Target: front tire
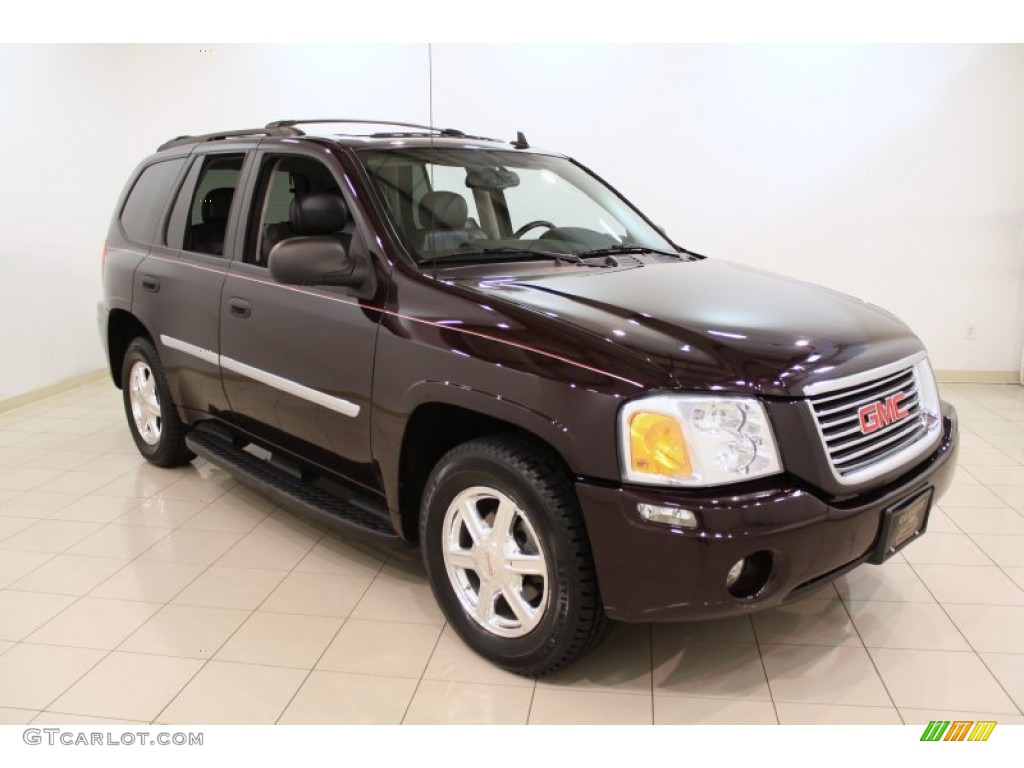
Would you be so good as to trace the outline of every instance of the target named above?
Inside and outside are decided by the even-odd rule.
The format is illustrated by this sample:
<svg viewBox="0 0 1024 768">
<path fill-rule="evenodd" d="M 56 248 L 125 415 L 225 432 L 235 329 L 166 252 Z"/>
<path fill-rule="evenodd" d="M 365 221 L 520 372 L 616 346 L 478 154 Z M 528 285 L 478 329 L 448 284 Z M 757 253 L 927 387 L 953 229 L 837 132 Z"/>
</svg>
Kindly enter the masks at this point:
<svg viewBox="0 0 1024 768">
<path fill-rule="evenodd" d="M 516 436 L 507 435 L 476 439 L 452 449 L 438 462 L 426 485 L 420 523 L 421 548 L 434 593 L 452 626 L 469 646 L 496 664 L 515 673 L 532 676 L 550 673 L 584 656 L 603 638 L 608 626 L 602 606 L 588 540 L 572 483 L 562 467 L 540 447 Z"/>
<path fill-rule="evenodd" d="M 123 359 L 121 385 L 125 410 L 131 434 L 139 451 L 149 462 L 162 467 L 177 467 L 189 462 L 196 456 L 185 445 L 185 427 L 180 420 L 172 399 L 158 354 L 152 343 L 144 337 L 138 337 L 129 344 Z"/>
</svg>

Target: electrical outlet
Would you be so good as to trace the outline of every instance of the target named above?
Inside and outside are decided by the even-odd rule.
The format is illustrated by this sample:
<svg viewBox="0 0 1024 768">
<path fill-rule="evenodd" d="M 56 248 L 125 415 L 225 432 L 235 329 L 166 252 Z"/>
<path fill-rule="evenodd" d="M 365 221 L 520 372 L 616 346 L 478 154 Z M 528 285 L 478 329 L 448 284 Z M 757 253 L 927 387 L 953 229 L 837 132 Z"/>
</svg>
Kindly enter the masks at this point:
<svg viewBox="0 0 1024 768">
<path fill-rule="evenodd" d="M 973 341 L 977 339 L 977 325 L 972 321 L 970 321 L 965 324 L 964 329 L 964 339 Z"/>
</svg>

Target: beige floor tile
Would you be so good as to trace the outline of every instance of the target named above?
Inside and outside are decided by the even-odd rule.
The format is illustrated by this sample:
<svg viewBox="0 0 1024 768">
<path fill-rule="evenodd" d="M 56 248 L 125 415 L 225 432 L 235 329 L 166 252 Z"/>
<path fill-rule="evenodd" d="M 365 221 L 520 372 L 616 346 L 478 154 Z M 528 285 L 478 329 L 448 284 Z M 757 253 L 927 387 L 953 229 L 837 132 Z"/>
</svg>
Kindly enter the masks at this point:
<svg viewBox="0 0 1024 768">
<path fill-rule="evenodd" d="M 0 541 L 10 537 L 19 532 L 35 524 L 38 520 L 34 518 L 8 517 L 0 517 Z"/>
<path fill-rule="evenodd" d="M 955 508 L 983 508 L 987 507 L 996 508 L 1007 507 L 1005 501 L 988 488 L 982 485 L 961 486 L 955 485 L 948 489 L 939 501 L 940 506 L 949 513 Z"/>
<path fill-rule="evenodd" d="M 1011 535 L 973 534 L 971 538 L 992 561 L 984 564 L 991 564 L 991 562 L 1003 567 L 1024 567 L 1024 536 Z M 4 547 L 6 543 L 0 543 L 0 547 Z"/>
<path fill-rule="evenodd" d="M 418 679 L 422 676 L 438 641 L 441 631 L 440 626 L 363 621 L 348 619 L 316 665 L 317 669 L 368 675 L 382 675 Z"/>
<path fill-rule="evenodd" d="M 279 584 L 259 609 L 274 612 L 326 616 L 343 618 L 349 615 L 371 584 L 372 578 L 328 573 L 298 572 L 293 571 Z"/>
<path fill-rule="evenodd" d="M 1024 725 L 1024 716 L 1018 715 L 1009 715 L 1005 713 L 965 712 L 945 709 L 937 714 L 935 709 L 916 709 L 900 708 L 899 712 L 907 725 L 916 725 L 922 727 L 928 725 L 931 721 L 940 717 L 944 720 L 969 720 L 973 721 L 986 720 L 995 720 L 1000 725 Z"/>
<path fill-rule="evenodd" d="M 54 557 L 52 553 L 25 552 L 0 550 L 0 589 L 6 588 L 10 584 L 26 575 Z"/>
<path fill-rule="evenodd" d="M 434 598 L 425 575 L 422 571 L 404 570 L 390 564 L 382 569 L 351 614 L 353 618 L 368 620 L 414 623 L 444 624 L 444 617 Z"/>
<path fill-rule="evenodd" d="M 998 566 L 959 566 L 919 565 L 914 568 L 927 586 L 941 603 L 958 603 L 1000 605 L 1024 605 L 1024 590 L 1016 584 Z"/>
<path fill-rule="evenodd" d="M 1024 467 L 1018 466 L 987 466 L 983 467 L 973 467 L 969 473 L 982 483 L 991 487 L 998 486 L 1002 487 L 1011 486 L 1024 487 Z M 1024 439 L 1019 444 L 1024 446 Z"/>
<path fill-rule="evenodd" d="M 420 684 L 409 706 L 403 722 L 407 724 L 436 725 L 448 724 L 455 725 L 486 724 L 522 725 L 527 723 L 533 688 L 456 682 L 424 680 Z"/>
<path fill-rule="evenodd" d="M 975 545 L 966 534 L 958 534 L 929 532 L 900 552 L 911 565 L 926 564 L 974 565 L 990 565 L 991 562 L 984 552 Z"/>
<path fill-rule="evenodd" d="M 306 677 L 304 670 L 209 661 L 157 718 L 157 722 L 164 724 L 274 724 Z"/>
<path fill-rule="evenodd" d="M 949 513 L 938 506 L 933 506 L 929 514 L 927 529 L 930 532 L 953 533 L 963 533 L 962 529 L 955 523 L 954 519 L 950 517 Z"/>
<path fill-rule="evenodd" d="M 90 592 L 92 597 L 160 602 L 168 602 L 198 576 L 206 566 L 174 563 L 133 561 Z"/>
<path fill-rule="evenodd" d="M 11 648 L 15 646 L 16 643 L 9 641 L 0 641 L 0 656 L 5 652 Z"/>
<path fill-rule="evenodd" d="M 653 689 L 655 694 L 764 701 L 770 701 L 771 697 L 757 646 L 753 644 L 690 641 L 682 644 L 670 642 L 655 633 L 653 647 L 654 654 Z"/>
<path fill-rule="evenodd" d="M 68 688 L 104 656 L 104 652 L 98 651 L 21 643 L 0 656 L 0 706 L 41 710 Z"/>
<path fill-rule="evenodd" d="M 1013 535 L 1024 536 L 1024 516 L 1013 509 L 1008 508 L 996 509 L 981 509 L 963 508 L 950 511 L 951 515 L 960 529 L 969 534 L 980 534 Z"/>
<path fill-rule="evenodd" d="M 752 617 L 758 640 L 763 643 L 784 643 L 814 645 L 841 645 L 860 646 L 860 639 L 841 600 L 816 600 L 806 599 L 756 614 Z"/>
<path fill-rule="evenodd" d="M 774 705 L 770 702 L 671 696 L 655 694 L 653 698 L 654 720 L 655 725 L 747 725 L 776 724 L 777 720 Z"/>
<path fill-rule="evenodd" d="M 959 464 L 967 468 L 990 466 L 1015 466 L 1016 462 L 1006 453 L 996 448 L 961 448 L 959 452 Z"/>
<path fill-rule="evenodd" d="M 67 551 L 71 554 L 123 558 L 132 559 L 144 553 L 171 533 L 170 529 L 145 528 L 117 525 L 107 525 Z"/>
<path fill-rule="evenodd" d="M 652 676 L 651 671 L 652 626 L 647 624 L 613 624 L 608 637 L 589 655 L 568 667 L 539 679 L 539 685 L 545 687 L 599 690 L 615 692 L 643 692 L 650 696 Z"/>
<path fill-rule="evenodd" d="M 218 470 L 217 474 L 208 478 L 202 478 L 194 476 L 184 477 L 160 490 L 156 495 L 165 499 L 211 503 L 223 495 L 226 491 L 235 486 L 236 482 L 222 470 Z"/>
<path fill-rule="evenodd" d="M 651 693 L 641 694 L 538 687 L 534 694 L 529 716 L 529 724 L 574 725 L 645 725 L 653 722 Z M 410 711 L 415 711 L 416 701 L 415 697 Z"/>
<path fill-rule="evenodd" d="M 182 524 L 182 528 L 189 529 L 245 534 L 249 532 L 267 517 L 268 512 L 250 507 L 226 505 L 220 500 L 211 504 L 203 505 L 199 512 Z"/>
<path fill-rule="evenodd" d="M 79 498 L 74 502 L 50 515 L 48 519 L 92 522 L 106 524 L 114 521 L 131 508 L 138 506 L 140 500 L 134 499 L 120 499 L 91 495 L 87 495 Z"/>
<path fill-rule="evenodd" d="M 0 474 L 29 465 L 35 460 L 51 452 L 51 448 L 27 445 L 29 435 L 22 432 L 22 439 L 15 444 L 0 448 Z M 12 492 L 17 493 L 22 489 L 0 488 L 0 494 L 5 495 Z M 51 470 L 57 472 L 61 470 Z"/>
<path fill-rule="evenodd" d="M 329 535 L 316 544 L 295 568 L 296 572 L 319 572 L 373 577 L 379 573 L 388 557 L 390 552 L 376 546 L 359 542 L 346 542 Z"/>
<path fill-rule="evenodd" d="M 902 725 L 902 720 L 896 708 L 887 707 L 848 706 L 780 702 L 775 705 L 780 723 L 784 725 Z"/>
<path fill-rule="evenodd" d="M 214 566 L 207 570 L 174 598 L 173 602 L 177 604 L 255 610 L 281 581 L 284 575 L 281 571 L 269 570 L 226 568 Z"/>
<path fill-rule="evenodd" d="M 867 652 L 863 648 L 786 645 L 761 645 L 762 657 L 771 688 L 772 698 L 776 703 L 786 701 L 799 703 L 868 706 L 893 706 Z"/>
<path fill-rule="evenodd" d="M 1024 567 L 1004 567 L 1002 570 L 1020 587 L 1024 590 Z M 0 556 L 0 568 L 2 568 L 2 556 Z"/>
<path fill-rule="evenodd" d="M 11 589 L 32 592 L 45 592 L 72 595 L 83 595 L 121 569 L 129 560 L 122 559 L 87 557 L 60 553 L 27 575 L 9 585 Z"/>
<path fill-rule="evenodd" d="M 114 652 L 106 657 L 51 705 L 51 710 L 78 714 L 148 721 L 154 719 L 202 667 L 203 662 L 191 659 Z"/>
<path fill-rule="evenodd" d="M 992 485 L 991 489 L 999 498 L 1019 512 L 1024 512 L 1024 482 L 1017 482 L 1007 485 Z M 1024 467 L 1018 467 L 1018 475 L 1024 475 Z"/>
<path fill-rule="evenodd" d="M 137 653 L 188 657 L 198 659 L 209 659 L 238 628 L 249 615 L 248 611 L 229 609 L 173 605 L 167 605 L 144 624 L 120 646 L 119 650 Z"/>
<path fill-rule="evenodd" d="M 939 604 L 851 601 L 848 607 L 865 646 L 869 647 L 923 649 L 928 650 L 971 650 L 966 641 L 958 629 L 950 620 Z"/>
<path fill-rule="evenodd" d="M 23 465 L 12 469 L 0 470 L 0 488 L 25 491 L 37 489 L 45 482 L 52 480 L 62 474 L 64 470 L 36 468 L 30 465 Z"/>
<path fill-rule="evenodd" d="M 1004 606 L 951 604 L 945 607 L 953 621 L 966 637 L 974 649 L 979 652 L 1012 653 L 1024 653 L 1024 606 Z"/>
<path fill-rule="evenodd" d="M 962 652 L 880 649 L 869 649 L 870 653 L 895 705 L 900 708 L 923 709 L 928 708 L 944 718 L 953 710 L 1017 713 L 1016 708 L 975 653 Z"/>
<path fill-rule="evenodd" d="M 43 519 L 75 502 L 81 497 L 70 494 L 50 493 L 32 491 L 19 494 L 0 505 L 0 516 L 10 516 Z"/>
<path fill-rule="evenodd" d="M 980 657 L 993 675 L 1014 701 L 1019 709 L 1024 713 L 1024 654 L 984 653 Z"/>
<path fill-rule="evenodd" d="M 136 720 L 129 720 L 121 718 L 109 718 L 62 713 L 49 711 L 41 712 L 32 722 L 33 725 L 123 725 L 148 724 L 148 721 Z"/>
<path fill-rule="evenodd" d="M 838 592 L 844 601 L 861 600 L 907 602 L 935 602 L 934 598 L 913 568 L 909 564 L 890 561 L 881 566 L 866 565 L 856 569 L 838 579 L 835 583 Z"/>
<path fill-rule="evenodd" d="M 0 639 L 15 641 L 21 640 L 44 624 L 74 602 L 75 598 L 63 595 L 5 590 L 0 592 Z"/>
<path fill-rule="evenodd" d="M 66 550 L 95 532 L 101 528 L 101 524 L 88 522 L 47 520 L 39 520 L 34 524 L 0 542 L 0 549 L 57 553 Z"/>
<path fill-rule="evenodd" d="M 424 679 L 444 681 L 488 684 L 495 685 L 533 687 L 533 680 L 506 671 L 486 660 L 467 646 L 448 624 L 444 629 L 423 675 Z"/>
<path fill-rule="evenodd" d="M 149 618 L 162 606 L 158 603 L 113 600 L 85 597 L 73 604 L 29 636 L 25 641 L 42 644 L 112 650 Z"/>
<path fill-rule="evenodd" d="M 340 619 L 324 617 L 258 612 L 253 614 L 216 654 L 216 660 L 312 669 L 343 623 Z"/>
<path fill-rule="evenodd" d="M 397 724 L 401 722 L 417 687 L 417 681 L 409 679 L 313 671 L 278 721 L 283 724 Z"/>
<path fill-rule="evenodd" d="M 707 641 L 753 643 L 757 641 L 750 615 L 737 617 L 702 621 L 654 623 L 650 625 L 653 635 L 663 637 L 666 642 L 683 643 L 691 641 Z"/>
<path fill-rule="evenodd" d="M 167 486 L 177 481 L 178 477 L 171 473 L 156 475 L 143 472 L 144 467 L 137 470 L 127 472 L 109 483 L 96 490 L 94 495 L 122 498 L 135 498 L 140 500 L 154 496 Z"/>
<path fill-rule="evenodd" d="M 99 457 L 101 454 L 93 452 L 61 450 L 46 453 L 31 461 L 33 466 L 50 469 L 94 471 L 87 469 L 83 466 Z"/>
<path fill-rule="evenodd" d="M 0 725 L 14 725 L 27 724 L 33 721 L 34 718 L 38 716 L 39 712 L 35 710 L 19 709 L 14 708 L 0 707 Z"/>
<path fill-rule="evenodd" d="M 219 565 L 230 567 L 253 568 L 266 568 L 284 570 L 291 570 L 303 558 L 322 536 L 322 532 L 290 515 L 279 517 L 272 514 L 242 538 L 218 561 Z"/>
<path fill-rule="evenodd" d="M 120 516 L 116 521 L 118 525 L 173 529 L 179 527 L 196 515 L 206 506 L 198 502 L 170 500 L 156 497 L 152 497 L 144 500 L 134 508 Z"/>
<path fill-rule="evenodd" d="M 56 477 L 39 484 L 35 489 L 40 491 L 76 494 L 88 494 L 93 492 L 115 480 L 120 473 L 100 472 L 86 472 L 73 470 L 64 472 Z"/>
<path fill-rule="evenodd" d="M 241 484 L 236 484 L 219 497 L 214 504 L 219 507 L 226 506 L 247 509 L 253 511 L 261 511 L 268 514 L 274 511 L 277 507 L 276 503 L 264 495 Z"/>
<path fill-rule="evenodd" d="M 138 558 L 143 561 L 173 562 L 208 565 L 217 560 L 239 540 L 240 534 L 178 529 L 167 535 Z"/>
<path fill-rule="evenodd" d="M 119 476 L 145 465 L 145 460 L 140 454 L 129 455 L 110 453 L 96 455 L 78 468 L 85 471 L 116 472 Z"/>
</svg>

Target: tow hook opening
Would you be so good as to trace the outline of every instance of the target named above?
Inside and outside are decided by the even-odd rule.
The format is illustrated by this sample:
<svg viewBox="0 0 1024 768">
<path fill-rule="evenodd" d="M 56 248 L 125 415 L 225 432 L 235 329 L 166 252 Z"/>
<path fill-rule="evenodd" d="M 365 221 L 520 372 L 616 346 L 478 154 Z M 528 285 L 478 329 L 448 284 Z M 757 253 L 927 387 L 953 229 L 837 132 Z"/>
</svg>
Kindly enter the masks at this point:
<svg viewBox="0 0 1024 768">
<path fill-rule="evenodd" d="M 763 590 L 772 575 L 774 560 L 772 553 L 766 550 L 762 550 L 754 553 L 734 563 L 727 573 L 725 579 L 726 588 L 730 595 L 739 599 L 748 599 L 754 597 Z"/>
</svg>

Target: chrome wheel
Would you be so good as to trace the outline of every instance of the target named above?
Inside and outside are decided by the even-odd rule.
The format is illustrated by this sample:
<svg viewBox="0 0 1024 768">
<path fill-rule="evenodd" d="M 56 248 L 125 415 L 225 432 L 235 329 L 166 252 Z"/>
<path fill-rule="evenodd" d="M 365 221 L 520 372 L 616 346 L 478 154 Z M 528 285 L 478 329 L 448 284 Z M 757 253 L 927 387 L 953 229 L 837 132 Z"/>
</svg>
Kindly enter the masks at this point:
<svg viewBox="0 0 1024 768">
<path fill-rule="evenodd" d="M 129 379 L 129 398 L 132 415 L 138 433 L 147 445 L 156 445 L 160 440 L 162 425 L 161 408 L 154 375 L 149 365 L 142 361 L 136 361 L 132 367 Z"/>
<path fill-rule="evenodd" d="M 493 488 L 476 485 L 458 494 L 448 506 L 443 523 L 443 558 L 448 577 L 462 607 L 471 618 L 490 633 L 507 638 L 523 637 L 537 627 L 544 615 L 549 599 L 549 577 L 547 561 L 538 536 L 527 514 L 510 497 Z"/>
</svg>

